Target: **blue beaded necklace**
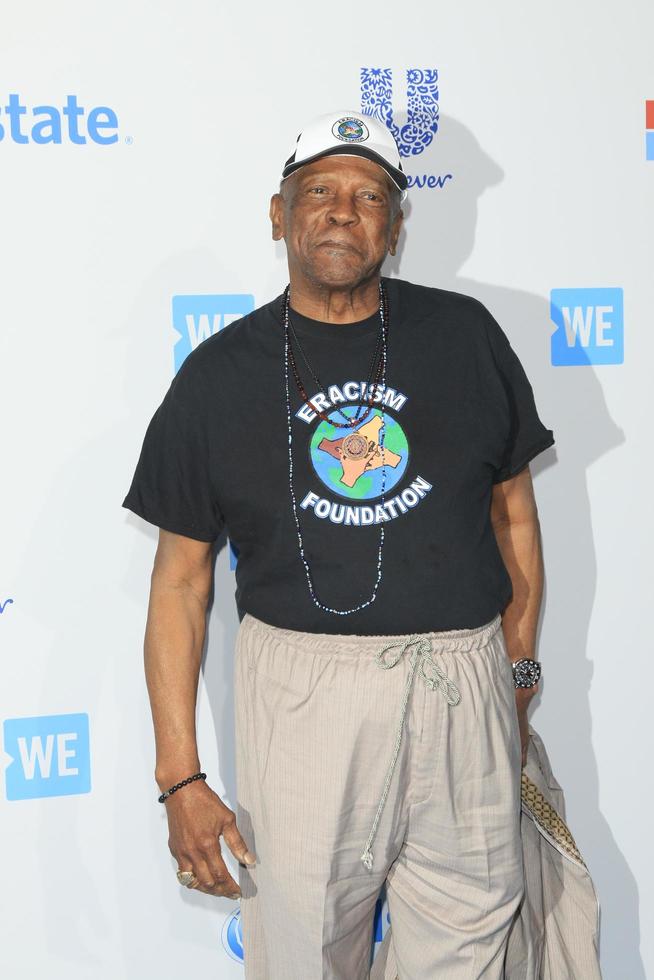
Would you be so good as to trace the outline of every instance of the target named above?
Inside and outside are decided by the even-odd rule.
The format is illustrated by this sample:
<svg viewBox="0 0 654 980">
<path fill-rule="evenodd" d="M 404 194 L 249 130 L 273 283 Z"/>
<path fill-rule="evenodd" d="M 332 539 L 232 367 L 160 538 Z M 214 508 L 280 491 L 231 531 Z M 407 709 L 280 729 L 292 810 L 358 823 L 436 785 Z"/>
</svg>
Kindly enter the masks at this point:
<svg viewBox="0 0 654 980">
<path fill-rule="evenodd" d="M 288 365 L 289 361 L 289 327 L 290 283 L 284 292 L 283 310 L 285 341 L 285 357 L 284 357 L 289 456 L 289 484 L 294 518 L 297 531 L 300 557 L 304 566 L 310 595 L 315 605 L 324 611 L 338 615 L 347 615 L 358 611 L 368 606 L 375 600 L 382 575 L 382 553 L 385 533 L 384 524 L 380 523 L 380 539 L 377 560 L 377 576 L 370 599 L 350 609 L 339 610 L 322 603 L 316 595 L 309 566 L 305 556 L 304 546 L 297 509 L 297 505 L 293 481 L 292 430 Z M 382 374 L 381 388 L 385 393 L 386 385 L 387 337 L 389 319 L 387 313 L 388 307 L 381 280 L 379 284 L 380 303 L 379 310 L 381 325 L 382 353 Z M 379 434 L 379 446 L 382 457 L 382 481 L 381 506 L 384 507 L 386 480 L 385 450 L 383 445 L 384 435 L 384 419 L 383 400 L 380 404 L 382 423 Z M 379 383 L 374 381 L 375 393 L 378 389 Z M 368 394 L 372 400 L 372 392 Z"/>
</svg>

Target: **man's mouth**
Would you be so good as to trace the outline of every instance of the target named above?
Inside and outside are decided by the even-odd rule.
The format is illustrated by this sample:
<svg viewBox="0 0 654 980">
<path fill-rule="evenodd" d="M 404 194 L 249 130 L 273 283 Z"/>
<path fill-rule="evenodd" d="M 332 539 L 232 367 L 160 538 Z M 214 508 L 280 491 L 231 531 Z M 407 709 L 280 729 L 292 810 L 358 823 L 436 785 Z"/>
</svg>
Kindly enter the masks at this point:
<svg viewBox="0 0 654 980">
<path fill-rule="evenodd" d="M 340 248 L 338 249 L 356 250 L 351 244 L 343 242 L 328 240 L 318 243 L 317 247 Z"/>
</svg>

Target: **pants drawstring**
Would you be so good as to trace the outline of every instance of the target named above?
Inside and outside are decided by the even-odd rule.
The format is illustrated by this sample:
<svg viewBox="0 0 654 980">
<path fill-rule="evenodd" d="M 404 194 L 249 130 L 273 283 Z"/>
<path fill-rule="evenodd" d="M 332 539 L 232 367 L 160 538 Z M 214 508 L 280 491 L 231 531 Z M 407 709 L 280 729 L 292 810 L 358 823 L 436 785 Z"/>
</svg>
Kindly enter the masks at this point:
<svg viewBox="0 0 654 980">
<path fill-rule="evenodd" d="M 449 705 L 454 705 L 460 702 L 460 693 L 456 685 L 430 656 L 432 649 L 431 640 L 417 635 L 411 635 L 401 648 L 398 654 L 390 661 L 384 660 L 384 653 L 400 644 L 391 643 L 375 654 L 375 662 L 381 669 L 389 669 L 395 666 L 409 646 L 418 643 L 411 657 L 411 664 L 404 691 L 400 719 L 397 727 L 393 755 L 387 773 L 383 791 L 368 839 L 360 859 L 370 871 L 373 864 L 372 843 L 387 796 L 399 751 L 403 732 L 404 722 L 411 686 L 417 664 L 420 663 L 420 671 L 431 691 L 439 689 L 445 697 Z M 428 674 L 425 669 L 426 663 L 431 666 Z"/>
</svg>

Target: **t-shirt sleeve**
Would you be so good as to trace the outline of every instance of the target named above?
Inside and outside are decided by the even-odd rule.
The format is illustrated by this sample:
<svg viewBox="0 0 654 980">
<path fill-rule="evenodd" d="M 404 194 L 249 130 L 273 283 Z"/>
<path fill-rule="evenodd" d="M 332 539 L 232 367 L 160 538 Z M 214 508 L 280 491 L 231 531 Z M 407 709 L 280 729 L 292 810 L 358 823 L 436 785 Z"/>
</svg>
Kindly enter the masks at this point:
<svg viewBox="0 0 654 980">
<path fill-rule="evenodd" d="M 555 442 L 553 430 L 546 427 L 541 420 L 536 407 L 533 389 L 519 358 L 499 324 L 486 309 L 487 332 L 495 368 L 508 412 L 508 421 L 500 464 L 494 468 L 492 483 L 499 483 L 516 475 L 536 456 Z"/>
<path fill-rule="evenodd" d="M 149 422 L 130 487 L 122 505 L 148 522 L 166 530 L 202 541 L 211 542 L 216 539 L 225 522 L 217 497 L 211 474 L 211 451 L 206 407 L 201 396 L 202 388 L 193 355 L 189 355 L 174 378 L 163 400 Z"/>
</svg>

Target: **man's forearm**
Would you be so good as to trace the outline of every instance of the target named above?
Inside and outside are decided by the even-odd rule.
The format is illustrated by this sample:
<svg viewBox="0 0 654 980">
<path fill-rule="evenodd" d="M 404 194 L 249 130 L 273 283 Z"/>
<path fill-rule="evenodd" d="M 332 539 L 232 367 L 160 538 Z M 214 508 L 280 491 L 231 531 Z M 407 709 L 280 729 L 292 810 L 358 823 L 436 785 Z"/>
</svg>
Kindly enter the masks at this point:
<svg viewBox="0 0 654 980">
<path fill-rule="evenodd" d="M 516 522 L 504 523 L 494 527 L 498 547 L 512 581 L 513 595 L 503 614 L 502 625 L 509 657 L 514 661 L 522 657 L 536 658 L 536 632 L 542 597 L 544 576 L 540 524 L 537 517 Z"/>
<path fill-rule="evenodd" d="M 195 717 L 199 675 L 206 625 L 206 601 L 187 585 L 176 585 L 162 581 L 153 576 L 144 645 L 144 666 L 155 732 L 156 750 L 155 779 L 162 790 L 199 770 Z"/>
</svg>

